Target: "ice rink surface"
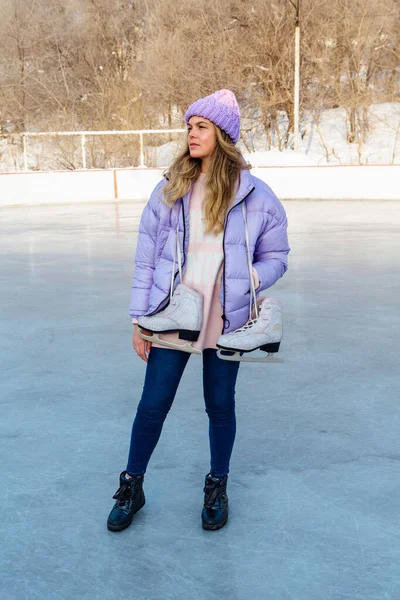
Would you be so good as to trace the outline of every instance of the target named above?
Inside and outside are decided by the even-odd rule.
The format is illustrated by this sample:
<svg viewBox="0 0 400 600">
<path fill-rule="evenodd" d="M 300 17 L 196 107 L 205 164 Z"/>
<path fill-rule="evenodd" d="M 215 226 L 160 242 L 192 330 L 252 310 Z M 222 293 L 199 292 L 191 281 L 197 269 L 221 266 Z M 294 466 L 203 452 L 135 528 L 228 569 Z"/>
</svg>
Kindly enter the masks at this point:
<svg viewBox="0 0 400 600">
<path fill-rule="evenodd" d="M 400 202 L 340 202 L 284 202 L 290 223 L 289 272 L 268 292 L 284 303 L 284 338 L 280 352 L 284 365 L 242 364 L 237 387 L 238 430 L 228 486 L 231 511 L 228 525 L 219 532 L 203 532 L 200 521 L 203 481 L 208 469 L 208 435 L 201 388 L 201 358 L 192 356 L 145 479 L 146 504 L 129 529 L 117 534 L 106 531 L 106 521 L 118 483 L 119 472 L 125 468 L 131 425 L 142 388 L 144 365 L 131 349 L 131 327 L 128 310 L 138 219 L 142 205 L 125 204 L 0 208 L 1 419 L 0 424 L 1 573 L 0 598 L 18 600 L 218 600 L 398 600 L 400 596 Z"/>
</svg>

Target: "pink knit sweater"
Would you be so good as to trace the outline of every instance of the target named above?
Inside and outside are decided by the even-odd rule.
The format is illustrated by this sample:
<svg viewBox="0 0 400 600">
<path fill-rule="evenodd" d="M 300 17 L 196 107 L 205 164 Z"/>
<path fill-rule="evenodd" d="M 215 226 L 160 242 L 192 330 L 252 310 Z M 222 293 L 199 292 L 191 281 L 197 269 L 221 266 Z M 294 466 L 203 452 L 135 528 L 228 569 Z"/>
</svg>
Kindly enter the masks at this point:
<svg viewBox="0 0 400 600">
<path fill-rule="evenodd" d="M 193 342 L 193 346 L 201 350 L 208 348 L 216 348 L 216 343 L 222 332 L 223 323 L 222 316 L 222 308 L 219 296 L 220 295 L 223 261 L 223 249 L 222 244 L 223 232 L 216 235 L 211 233 L 205 233 L 203 210 L 203 202 L 205 194 L 206 180 L 206 175 L 201 173 L 192 187 L 189 203 L 190 235 L 186 264 L 186 270 L 182 280 L 184 284 L 201 293 L 203 297 L 203 323 L 198 342 Z M 159 334 L 163 339 L 172 341 L 177 344 L 183 345 L 187 343 L 183 340 L 179 340 L 177 332 L 170 334 Z M 258 275 L 253 268 L 253 275 L 255 282 L 255 288 L 259 286 Z M 154 347 L 161 347 L 154 343 Z"/>
</svg>

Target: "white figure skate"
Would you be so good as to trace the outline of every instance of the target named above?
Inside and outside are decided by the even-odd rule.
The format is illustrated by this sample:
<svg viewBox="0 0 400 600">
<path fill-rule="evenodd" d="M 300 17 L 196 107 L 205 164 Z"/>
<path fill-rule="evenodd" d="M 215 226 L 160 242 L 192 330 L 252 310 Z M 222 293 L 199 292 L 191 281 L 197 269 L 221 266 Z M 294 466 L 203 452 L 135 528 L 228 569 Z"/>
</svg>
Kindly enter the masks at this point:
<svg viewBox="0 0 400 600">
<path fill-rule="evenodd" d="M 174 293 L 173 289 L 175 274 L 175 262 L 177 256 L 180 279 L 182 283 L 181 254 L 179 239 L 179 227 L 177 227 L 176 236 L 176 245 L 174 251 L 173 265 L 171 274 L 170 301 L 169 305 L 163 310 L 153 315 L 145 316 L 138 319 L 139 330 L 138 330 L 139 336 L 146 340 L 167 347 L 195 354 L 202 354 L 201 350 L 194 348 L 191 342 L 198 340 L 202 324 L 203 316 L 203 298 L 201 294 L 186 285 L 179 283 Z M 188 342 L 182 345 L 160 338 L 158 334 L 167 333 L 176 333 L 177 331 L 179 338 Z M 151 332 L 151 335 L 143 331 Z"/>
<path fill-rule="evenodd" d="M 282 363 L 283 360 L 275 358 L 274 354 L 279 351 L 279 348 L 282 337 L 282 306 L 280 302 L 273 298 L 264 298 L 259 300 L 259 306 L 254 307 L 253 317 L 241 328 L 232 332 L 221 335 L 217 343 L 218 350 L 217 354 L 220 358 L 233 361 L 254 362 L 273 362 Z M 243 354 L 254 352 L 259 349 L 267 353 L 267 356 L 244 356 Z M 229 351 L 228 355 L 225 351 Z"/>
<path fill-rule="evenodd" d="M 190 342 L 197 341 L 201 330 L 203 310 L 203 299 L 202 295 L 184 284 L 179 284 L 176 289 L 170 302 L 166 309 L 152 316 L 144 316 L 138 319 L 139 331 L 139 335 L 144 339 L 164 346 L 197 354 L 202 354 L 201 350 L 194 348 Z M 178 332 L 179 339 L 187 341 L 187 344 L 182 345 L 169 341 L 164 340 L 157 334 Z M 140 329 L 148 330 L 152 335 L 147 334 Z"/>
<path fill-rule="evenodd" d="M 283 363 L 282 359 L 275 358 L 274 354 L 278 352 L 282 336 L 282 306 L 280 302 L 272 298 L 261 298 L 257 301 L 252 272 L 252 268 L 245 202 L 242 202 L 242 209 L 244 221 L 248 264 L 250 280 L 250 297 L 249 320 L 244 326 L 232 332 L 220 336 L 217 343 L 217 356 L 222 359 L 232 361 L 255 362 L 268 362 Z M 267 353 L 267 356 L 244 356 L 244 354 L 251 353 L 259 349 Z"/>
</svg>

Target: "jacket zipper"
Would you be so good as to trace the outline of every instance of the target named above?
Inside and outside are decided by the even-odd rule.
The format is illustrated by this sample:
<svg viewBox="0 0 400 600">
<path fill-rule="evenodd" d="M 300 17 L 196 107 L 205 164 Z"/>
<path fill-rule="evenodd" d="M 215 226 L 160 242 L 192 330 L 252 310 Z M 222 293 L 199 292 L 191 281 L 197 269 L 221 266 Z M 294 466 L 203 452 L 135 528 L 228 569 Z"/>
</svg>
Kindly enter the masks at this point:
<svg viewBox="0 0 400 600">
<path fill-rule="evenodd" d="M 183 261 L 181 267 L 182 271 L 184 266 L 186 258 L 185 255 L 185 249 L 186 229 L 183 198 L 181 204 L 182 209 L 183 229 Z M 151 313 L 145 316 L 151 316 L 155 314 L 161 310 L 167 307 L 169 303 L 168 298 L 170 297 L 170 293 L 162 301 L 158 306 L 156 310 Z M 174 282 L 179 272 L 179 267 L 174 276 Z M 179 243 L 179 238 L 178 241 Z"/>
<path fill-rule="evenodd" d="M 229 319 L 226 319 L 225 311 L 226 299 L 226 284 L 225 261 L 225 235 L 228 222 L 228 218 L 232 210 L 237 206 L 241 205 L 249 196 L 255 189 L 254 185 L 253 187 L 243 199 L 232 207 L 227 214 L 225 221 L 224 233 L 223 238 L 223 258 L 224 256 L 223 265 L 223 281 L 224 285 L 223 304 L 223 316 L 222 314 L 223 321 L 223 325 L 221 334 L 225 333 L 224 332 L 225 326 L 225 322 L 228 322 L 227 328 L 230 324 Z"/>
</svg>

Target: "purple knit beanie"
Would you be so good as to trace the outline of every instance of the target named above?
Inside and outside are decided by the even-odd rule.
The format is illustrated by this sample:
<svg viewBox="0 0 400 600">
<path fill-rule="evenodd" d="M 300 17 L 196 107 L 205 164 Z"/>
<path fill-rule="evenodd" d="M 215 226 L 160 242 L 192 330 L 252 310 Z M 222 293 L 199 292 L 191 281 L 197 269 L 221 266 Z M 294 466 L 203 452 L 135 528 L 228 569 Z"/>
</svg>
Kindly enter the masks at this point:
<svg viewBox="0 0 400 600">
<path fill-rule="evenodd" d="M 240 110 L 235 96 L 233 92 L 226 89 L 222 89 L 206 97 L 196 100 L 188 109 L 185 114 L 185 121 L 187 125 L 191 117 L 195 116 L 207 118 L 227 133 L 235 144 L 236 144 L 240 136 Z"/>
</svg>

